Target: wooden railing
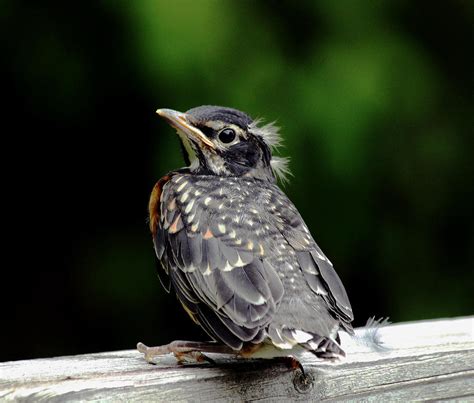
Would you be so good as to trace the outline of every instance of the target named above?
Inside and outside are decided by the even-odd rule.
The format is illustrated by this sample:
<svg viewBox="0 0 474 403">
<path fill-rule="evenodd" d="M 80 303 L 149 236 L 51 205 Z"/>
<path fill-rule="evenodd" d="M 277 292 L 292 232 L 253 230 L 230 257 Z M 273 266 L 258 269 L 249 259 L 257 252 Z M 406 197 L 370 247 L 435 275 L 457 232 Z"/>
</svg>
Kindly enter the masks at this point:
<svg viewBox="0 0 474 403">
<path fill-rule="evenodd" d="M 235 359 L 231 357 L 213 356 L 217 363 L 216 367 L 206 364 L 178 366 L 173 356 L 166 356 L 155 365 L 148 364 L 136 350 L 132 350 L 0 363 L 0 400 L 27 400 L 80 401 L 89 400 L 112 401 L 124 400 L 155 401 L 249 401 L 253 400 L 282 401 L 350 400 L 401 401 L 450 399 L 462 401 L 474 401 L 474 317 L 459 318 L 403 323 L 383 327 L 379 332 L 386 351 L 376 352 L 356 342 L 345 334 L 341 334 L 347 357 L 337 362 L 323 362 L 308 354 L 302 361 L 308 377 L 304 378 L 299 370 L 292 370 L 280 362 Z M 358 335 L 365 330 L 357 329 Z"/>
</svg>

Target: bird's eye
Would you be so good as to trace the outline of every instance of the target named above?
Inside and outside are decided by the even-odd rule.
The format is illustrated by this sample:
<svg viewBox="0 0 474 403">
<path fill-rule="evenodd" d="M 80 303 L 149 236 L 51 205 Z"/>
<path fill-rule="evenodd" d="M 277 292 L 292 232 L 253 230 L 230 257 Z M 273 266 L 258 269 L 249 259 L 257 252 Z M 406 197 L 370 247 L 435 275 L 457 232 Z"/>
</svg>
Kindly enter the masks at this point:
<svg viewBox="0 0 474 403">
<path fill-rule="evenodd" d="M 235 131 L 233 129 L 227 128 L 221 131 L 218 136 L 219 136 L 219 140 L 223 143 L 227 143 L 226 144 L 230 143 L 235 140 L 236 135 Z"/>
</svg>

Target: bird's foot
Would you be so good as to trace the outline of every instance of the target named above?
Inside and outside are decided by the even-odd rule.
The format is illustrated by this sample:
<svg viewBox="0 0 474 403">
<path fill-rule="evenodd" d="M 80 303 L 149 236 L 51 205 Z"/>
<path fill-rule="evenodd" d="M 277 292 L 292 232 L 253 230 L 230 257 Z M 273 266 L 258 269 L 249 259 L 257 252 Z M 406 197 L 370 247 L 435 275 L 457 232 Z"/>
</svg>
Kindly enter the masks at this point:
<svg viewBox="0 0 474 403">
<path fill-rule="evenodd" d="M 295 370 L 299 369 L 304 376 L 305 376 L 305 371 L 300 361 L 294 357 L 292 356 L 288 356 L 286 357 L 282 357 L 283 360 L 287 365 L 290 369 Z"/>
<path fill-rule="evenodd" d="M 137 345 L 137 350 L 144 355 L 145 360 L 149 363 L 154 363 L 153 360 L 154 357 L 167 354 L 169 352 L 164 352 L 161 348 L 165 346 L 150 347 L 140 342 Z"/>
<path fill-rule="evenodd" d="M 306 393 L 313 388 L 314 384 L 314 377 L 310 372 L 306 372 L 300 361 L 294 357 L 290 356 L 286 357 L 282 357 L 290 369 L 294 370 L 294 374 L 293 383 L 296 390 L 301 393 Z"/>
<path fill-rule="evenodd" d="M 143 356 L 147 362 L 154 364 L 154 358 L 168 354 L 172 354 L 176 357 L 178 364 L 207 362 L 211 364 L 215 364 L 214 360 L 203 353 L 213 353 L 230 354 L 235 352 L 227 346 L 218 344 L 214 342 L 204 342 L 182 341 L 174 341 L 164 346 L 149 347 L 142 343 L 137 343 L 137 350 L 145 355 Z"/>
</svg>

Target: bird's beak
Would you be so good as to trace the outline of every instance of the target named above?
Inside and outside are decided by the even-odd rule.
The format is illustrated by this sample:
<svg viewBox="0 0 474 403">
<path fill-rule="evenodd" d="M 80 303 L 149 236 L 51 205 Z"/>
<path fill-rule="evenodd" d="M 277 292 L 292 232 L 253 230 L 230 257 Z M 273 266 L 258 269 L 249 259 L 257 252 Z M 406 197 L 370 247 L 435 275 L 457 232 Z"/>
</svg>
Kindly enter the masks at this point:
<svg viewBox="0 0 474 403">
<path fill-rule="evenodd" d="M 209 147 L 215 149 L 215 145 L 206 137 L 202 131 L 197 128 L 190 123 L 188 118 L 186 114 L 184 113 L 169 109 L 158 109 L 156 112 L 159 116 L 163 118 L 173 127 L 184 134 L 189 138 Z"/>
</svg>

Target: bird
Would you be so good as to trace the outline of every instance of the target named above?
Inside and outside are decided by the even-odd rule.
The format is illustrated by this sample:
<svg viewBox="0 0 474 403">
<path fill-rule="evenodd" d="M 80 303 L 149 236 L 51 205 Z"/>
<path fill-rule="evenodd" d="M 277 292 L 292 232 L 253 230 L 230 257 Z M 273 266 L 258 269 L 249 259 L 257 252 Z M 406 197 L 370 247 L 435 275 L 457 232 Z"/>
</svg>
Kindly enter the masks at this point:
<svg viewBox="0 0 474 403">
<path fill-rule="evenodd" d="M 151 364 L 157 356 L 173 353 L 179 363 L 213 361 L 207 353 L 233 354 L 243 358 L 265 358 L 288 357 L 296 361 L 306 351 L 321 359 L 334 360 L 344 356 L 339 331 L 355 334 L 351 323 L 354 317 L 347 293 L 331 262 L 316 243 L 298 210 L 277 184 L 289 174 L 288 159 L 273 155 L 283 141 L 275 123 L 264 124 L 261 119 L 252 119 L 247 113 L 228 107 L 205 105 L 193 108 L 183 113 L 170 109 L 158 109 L 156 113 L 177 131 L 186 166 L 167 173 L 154 186 L 149 203 L 149 223 L 156 257 L 161 266 L 158 270 L 160 281 L 168 292 L 173 290 L 184 309 L 196 324 L 202 327 L 212 340 L 207 342 L 175 341 L 163 346 L 151 347 L 139 342 L 137 348 Z"/>
</svg>

